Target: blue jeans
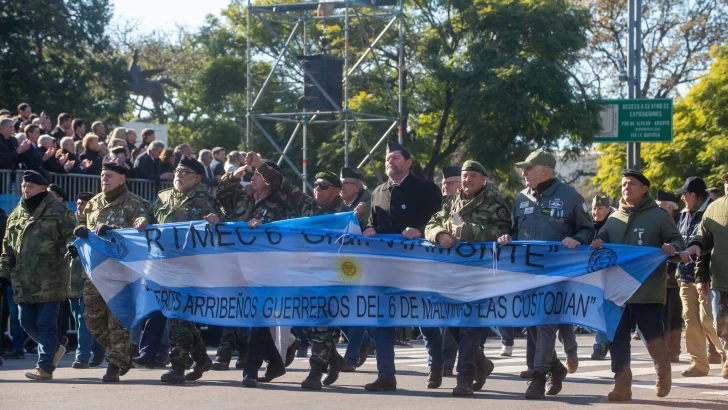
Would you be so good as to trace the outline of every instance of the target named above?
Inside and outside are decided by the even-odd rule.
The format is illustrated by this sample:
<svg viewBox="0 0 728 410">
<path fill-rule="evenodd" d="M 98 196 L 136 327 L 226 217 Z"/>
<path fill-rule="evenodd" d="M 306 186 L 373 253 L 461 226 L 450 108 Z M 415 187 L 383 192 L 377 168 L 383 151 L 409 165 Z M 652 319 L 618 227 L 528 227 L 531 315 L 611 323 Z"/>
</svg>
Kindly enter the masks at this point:
<svg viewBox="0 0 728 410">
<path fill-rule="evenodd" d="M 631 304 L 627 303 L 615 333 L 614 338 L 610 346 L 611 363 L 612 371 L 616 373 L 624 372 L 630 368 L 631 354 L 631 330 L 635 324 L 639 326 L 641 335 L 648 346 L 654 343 L 662 344 L 664 352 L 667 353 L 667 347 L 664 336 L 664 330 L 662 320 L 663 304 Z M 653 359 L 660 359 L 653 356 Z"/>
<path fill-rule="evenodd" d="M 431 372 L 434 371 L 438 372 L 441 371 L 444 365 L 443 342 L 443 337 L 441 328 L 433 327 L 421 327 L 420 329 L 424 339 L 425 347 L 428 353 L 428 367 Z"/>
<path fill-rule="evenodd" d="M 369 327 L 368 330 L 369 334 L 374 338 L 376 345 L 376 352 L 378 376 L 380 378 L 395 378 L 394 347 L 394 341 L 395 327 Z"/>
<path fill-rule="evenodd" d="M 23 329 L 20 323 L 19 316 L 18 305 L 14 303 L 13 298 L 14 293 L 12 287 L 8 285 L 6 293 L 7 303 L 9 311 L 10 331 L 10 335 L 12 339 L 13 351 L 23 351 L 25 338 Z"/>
<path fill-rule="evenodd" d="M 71 298 L 73 299 L 68 299 L 73 316 L 77 326 L 77 332 L 78 346 L 76 351 L 75 360 L 82 362 L 88 363 L 90 359 L 91 353 L 93 353 L 94 357 L 103 357 L 105 353 L 104 347 L 98 343 L 88 329 L 83 319 L 84 303 L 83 298 Z"/>
<path fill-rule="evenodd" d="M 453 370 L 455 365 L 459 347 L 459 342 L 454 339 L 452 331 L 447 327 L 442 328 L 443 340 L 443 349 L 444 365 L 446 370 Z"/>
<path fill-rule="evenodd" d="M 49 303 L 29 304 L 23 303 L 19 304 L 19 315 L 21 326 L 26 332 L 38 345 L 38 357 L 37 367 L 46 372 L 51 373 L 55 370 L 54 357 L 59 346 L 58 333 L 58 318 L 60 307 L 60 302 L 47 302 Z"/>
<path fill-rule="evenodd" d="M 595 338 L 595 342 L 596 342 L 593 346 L 593 350 L 596 351 L 600 350 L 603 351 L 607 351 L 609 346 L 609 341 L 606 334 L 601 332 L 597 332 Z"/>
<path fill-rule="evenodd" d="M 374 342 L 367 331 L 367 327 L 360 327 L 353 326 L 341 328 L 348 340 L 348 345 L 344 357 L 348 364 L 356 365 L 360 358 L 360 352 L 363 346 L 368 346 Z"/>
<path fill-rule="evenodd" d="M 498 330 L 501 336 L 502 345 L 511 347 L 514 346 L 515 328 L 511 327 L 498 327 Z"/>
</svg>

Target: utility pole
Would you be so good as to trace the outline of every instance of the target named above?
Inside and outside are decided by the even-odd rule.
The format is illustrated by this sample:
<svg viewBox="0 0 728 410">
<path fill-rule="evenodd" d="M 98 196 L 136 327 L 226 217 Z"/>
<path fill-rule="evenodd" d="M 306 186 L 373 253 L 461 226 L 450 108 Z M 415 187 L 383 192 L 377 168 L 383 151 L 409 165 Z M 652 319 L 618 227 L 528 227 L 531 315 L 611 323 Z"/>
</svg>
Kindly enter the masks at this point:
<svg viewBox="0 0 728 410">
<path fill-rule="evenodd" d="M 641 42 L 642 36 L 641 34 L 642 0 L 629 0 L 628 4 L 628 54 L 627 58 L 628 72 L 628 99 L 641 99 Z M 640 170 L 641 166 L 640 151 L 640 143 L 627 143 L 627 167 L 633 169 Z"/>
</svg>

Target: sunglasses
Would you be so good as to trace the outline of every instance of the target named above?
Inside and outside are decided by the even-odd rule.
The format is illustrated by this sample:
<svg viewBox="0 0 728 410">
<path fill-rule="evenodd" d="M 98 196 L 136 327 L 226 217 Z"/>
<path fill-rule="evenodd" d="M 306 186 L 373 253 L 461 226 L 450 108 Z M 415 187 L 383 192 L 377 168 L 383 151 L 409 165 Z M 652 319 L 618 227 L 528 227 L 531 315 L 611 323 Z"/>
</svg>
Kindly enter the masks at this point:
<svg viewBox="0 0 728 410">
<path fill-rule="evenodd" d="M 316 181 L 314 184 L 315 189 L 317 187 L 321 190 L 327 190 L 330 186 L 330 184 L 328 182 L 324 181 Z"/>
</svg>

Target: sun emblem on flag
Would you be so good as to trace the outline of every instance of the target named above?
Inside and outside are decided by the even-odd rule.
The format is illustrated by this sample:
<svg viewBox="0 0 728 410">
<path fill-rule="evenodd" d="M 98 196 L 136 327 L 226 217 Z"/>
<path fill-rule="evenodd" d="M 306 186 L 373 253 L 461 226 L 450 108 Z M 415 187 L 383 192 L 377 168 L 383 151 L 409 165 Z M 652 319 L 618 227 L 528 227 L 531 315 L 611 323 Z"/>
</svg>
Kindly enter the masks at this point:
<svg viewBox="0 0 728 410">
<path fill-rule="evenodd" d="M 363 268 L 360 262 L 356 258 L 350 257 L 340 257 L 337 262 L 337 275 L 340 281 L 346 284 L 353 284 L 359 282 L 362 278 Z"/>
</svg>

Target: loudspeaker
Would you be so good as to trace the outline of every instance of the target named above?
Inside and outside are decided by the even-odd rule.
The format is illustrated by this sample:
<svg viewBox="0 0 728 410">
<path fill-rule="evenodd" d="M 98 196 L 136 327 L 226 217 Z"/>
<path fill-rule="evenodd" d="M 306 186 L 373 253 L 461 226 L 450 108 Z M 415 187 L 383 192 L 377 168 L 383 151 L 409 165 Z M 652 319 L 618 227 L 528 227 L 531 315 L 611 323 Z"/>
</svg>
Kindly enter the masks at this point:
<svg viewBox="0 0 728 410">
<path fill-rule="evenodd" d="M 329 95 L 338 106 L 341 107 L 342 97 L 343 59 L 327 54 L 300 57 L 303 63 L 305 68 L 316 80 Z M 304 75 L 304 108 L 308 111 L 335 111 L 336 109 L 323 94 L 313 83 L 308 76 Z"/>
</svg>

